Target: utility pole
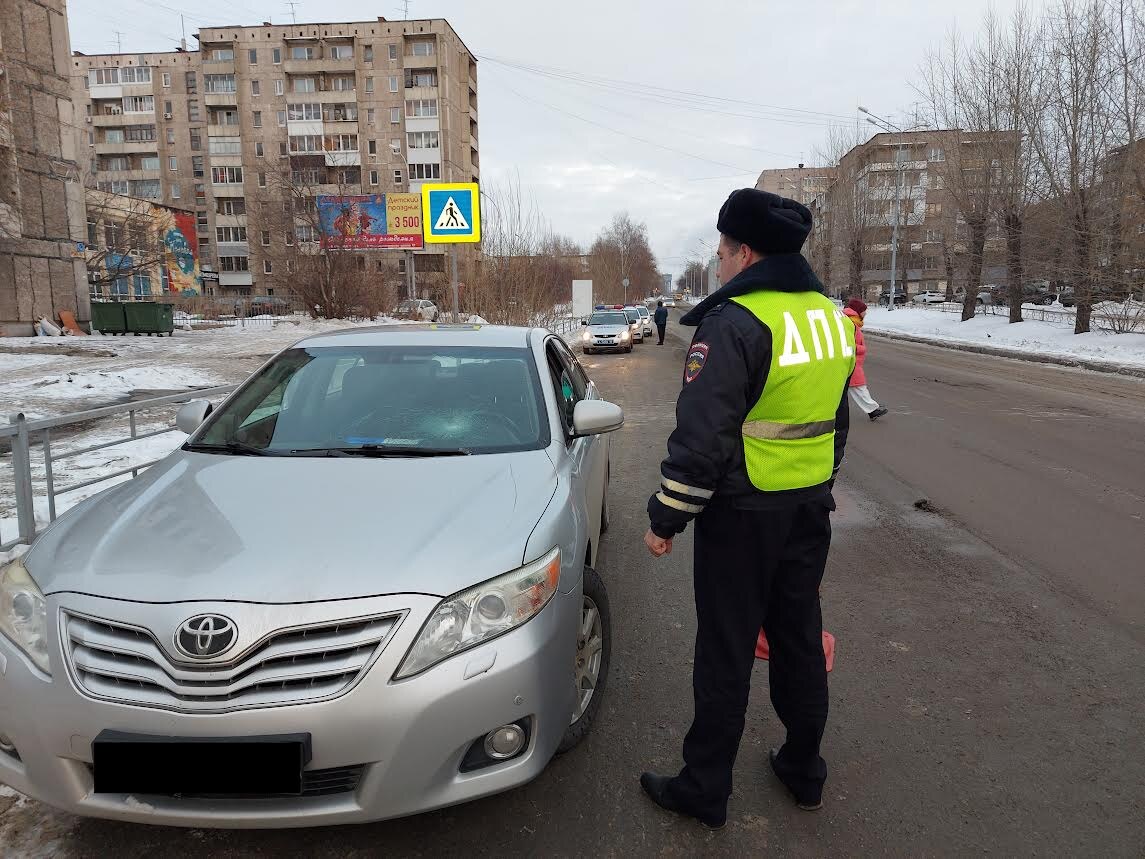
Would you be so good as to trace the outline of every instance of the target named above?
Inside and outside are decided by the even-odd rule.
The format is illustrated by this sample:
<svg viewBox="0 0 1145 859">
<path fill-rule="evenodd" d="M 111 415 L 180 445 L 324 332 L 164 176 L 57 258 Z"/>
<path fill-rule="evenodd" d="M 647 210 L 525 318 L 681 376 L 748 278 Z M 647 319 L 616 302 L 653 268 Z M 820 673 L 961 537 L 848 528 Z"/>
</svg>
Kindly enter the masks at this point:
<svg viewBox="0 0 1145 859">
<path fill-rule="evenodd" d="M 459 289 L 458 266 L 456 252 L 456 244 L 452 242 L 449 246 L 450 250 L 451 264 L 451 280 L 453 311 L 452 316 L 455 324 L 460 322 L 459 301 Z"/>
<path fill-rule="evenodd" d="M 298 0 L 287 0 L 286 3 L 291 9 L 292 21 L 295 25 L 297 23 L 296 14 L 296 8 L 295 8 L 298 4 Z"/>
<path fill-rule="evenodd" d="M 116 37 L 117 53 L 122 53 L 122 38 L 123 32 L 116 30 L 118 31 L 113 31 Z"/>
</svg>

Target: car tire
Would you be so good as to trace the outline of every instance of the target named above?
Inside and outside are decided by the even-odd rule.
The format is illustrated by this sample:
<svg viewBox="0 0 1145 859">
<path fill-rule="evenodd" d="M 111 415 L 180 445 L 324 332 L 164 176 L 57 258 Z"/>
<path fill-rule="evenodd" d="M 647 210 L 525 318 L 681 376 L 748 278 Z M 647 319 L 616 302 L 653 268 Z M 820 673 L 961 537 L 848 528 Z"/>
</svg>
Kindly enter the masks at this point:
<svg viewBox="0 0 1145 859">
<path fill-rule="evenodd" d="M 435 312 L 432 317 L 431 321 L 436 324 L 439 320 L 439 313 Z"/>
<path fill-rule="evenodd" d="M 577 663 L 574 667 L 574 683 L 582 677 L 580 663 L 595 633 L 599 631 L 601 642 L 599 664 L 596 671 L 596 682 L 587 705 L 575 720 L 567 727 L 556 752 L 561 755 L 574 748 L 588 735 L 600 710 L 607 684 L 611 650 L 610 605 L 604 582 L 594 569 L 586 565 L 583 572 L 583 606 L 580 616 L 582 625 L 578 629 L 578 636 L 576 656 Z M 588 636 L 583 636 L 581 631 L 590 608 L 596 610 L 596 618 L 593 622 Z M 580 688 L 578 684 L 578 701 L 576 707 L 580 708 Z"/>
<path fill-rule="evenodd" d="M 625 354 L 630 353 L 632 352 L 634 347 L 631 345 L 625 349 Z"/>
</svg>

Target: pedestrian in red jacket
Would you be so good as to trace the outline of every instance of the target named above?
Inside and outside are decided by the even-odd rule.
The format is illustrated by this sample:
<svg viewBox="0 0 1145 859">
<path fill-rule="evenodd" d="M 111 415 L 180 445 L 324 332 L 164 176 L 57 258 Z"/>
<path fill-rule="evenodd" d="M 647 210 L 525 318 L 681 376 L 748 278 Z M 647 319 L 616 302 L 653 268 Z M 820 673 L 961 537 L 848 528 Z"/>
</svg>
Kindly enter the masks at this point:
<svg viewBox="0 0 1145 859">
<path fill-rule="evenodd" d="M 856 358 L 856 365 L 849 384 L 849 393 L 851 400 L 866 413 L 872 422 L 888 413 L 888 409 L 882 407 L 874 400 L 869 391 L 864 370 L 865 356 L 867 351 L 862 333 L 862 328 L 867 306 L 861 299 L 852 298 L 846 304 L 843 312 L 855 326 Z"/>
</svg>

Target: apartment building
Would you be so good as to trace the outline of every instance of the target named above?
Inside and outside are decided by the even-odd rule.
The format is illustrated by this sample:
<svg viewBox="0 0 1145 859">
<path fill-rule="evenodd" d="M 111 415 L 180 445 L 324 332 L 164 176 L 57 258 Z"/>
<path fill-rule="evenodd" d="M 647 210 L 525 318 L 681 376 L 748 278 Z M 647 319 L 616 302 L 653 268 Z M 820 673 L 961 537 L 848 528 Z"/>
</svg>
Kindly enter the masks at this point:
<svg viewBox="0 0 1145 859">
<path fill-rule="evenodd" d="M 1017 143 L 1016 135 L 1000 137 L 952 130 L 936 130 L 896 134 L 880 133 L 845 153 L 828 188 L 813 197 L 810 204 L 817 221 L 806 251 L 819 275 L 833 295 L 862 294 L 872 300 L 890 285 L 892 255 L 896 266 L 896 288 L 905 288 L 909 296 L 919 291 L 945 291 L 968 280 L 1000 284 L 1005 282 L 1004 243 L 1000 228 L 992 219 L 987 231 L 984 250 L 985 264 L 980 274 L 967 271 L 969 235 L 963 209 L 976 192 L 964 184 L 976 174 L 984 184 L 991 180 L 986 171 L 1000 171 L 998 155 Z M 897 199 L 899 229 L 897 255 L 892 247 Z M 952 180 L 961 184 L 957 194 L 952 186 Z"/>
<path fill-rule="evenodd" d="M 784 168 L 763 170 L 756 183 L 756 188 L 788 198 L 809 206 L 818 194 L 825 192 L 835 178 L 835 167 L 806 167 L 803 163 L 794 168 Z"/>
<path fill-rule="evenodd" d="M 32 335 L 35 323 L 42 317 L 55 318 L 60 310 L 71 311 L 79 320 L 87 320 L 90 314 L 78 244 L 83 238 L 83 200 L 76 159 L 73 109 L 68 81 L 68 33 L 64 0 L 13 0 L 4 4 L 0 20 L 0 336 Z"/>
<path fill-rule="evenodd" d="M 289 288 L 289 272 L 274 269 L 284 247 L 315 248 L 318 237 L 302 218 L 289 230 L 291 208 L 318 195 L 368 195 L 419 190 L 425 181 L 478 181 L 479 173 L 476 59 L 444 19 L 389 21 L 379 18 L 375 21 L 205 28 L 197 34 L 199 50 L 165 54 L 74 57 L 74 92 L 90 114 L 91 177 L 96 188 L 195 210 L 204 290 L 224 294 L 266 293 Z M 417 272 L 444 272 L 441 248 L 417 252 Z"/>
</svg>

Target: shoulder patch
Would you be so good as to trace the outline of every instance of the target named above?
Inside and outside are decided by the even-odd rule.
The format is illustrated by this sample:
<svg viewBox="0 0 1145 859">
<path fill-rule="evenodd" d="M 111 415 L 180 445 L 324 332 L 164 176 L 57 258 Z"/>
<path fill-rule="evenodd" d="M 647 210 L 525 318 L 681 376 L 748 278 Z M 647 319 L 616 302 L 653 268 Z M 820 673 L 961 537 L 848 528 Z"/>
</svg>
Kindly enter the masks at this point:
<svg viewBox="0 0 1145 859">
<path fill-rule="evenodd" d="M 700 373 L 704 367 L 709 353 L 709 346 L 705 343 L 693 343 L 689 350 L 685 364 L 685 369 L 684 380 L 685 384 L 692 382 Z"/>
</svg>

